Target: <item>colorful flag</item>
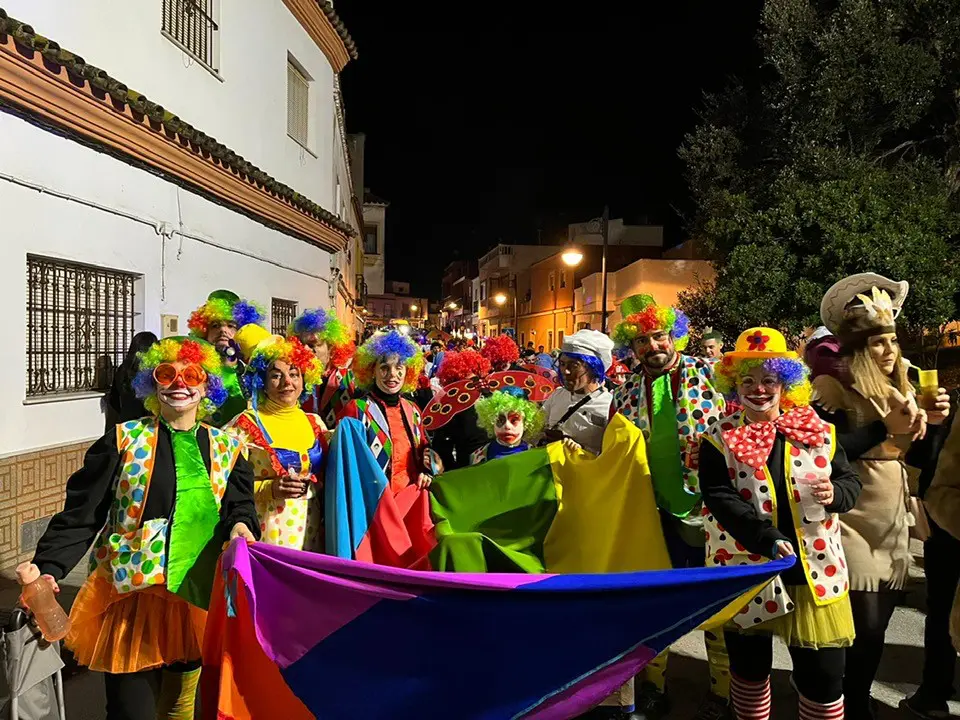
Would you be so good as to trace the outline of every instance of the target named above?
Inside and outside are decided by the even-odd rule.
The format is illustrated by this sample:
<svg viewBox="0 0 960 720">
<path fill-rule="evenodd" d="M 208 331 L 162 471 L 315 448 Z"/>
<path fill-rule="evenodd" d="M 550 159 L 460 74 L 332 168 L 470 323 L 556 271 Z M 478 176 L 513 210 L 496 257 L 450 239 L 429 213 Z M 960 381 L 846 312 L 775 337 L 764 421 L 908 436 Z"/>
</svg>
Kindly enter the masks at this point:
<svg viewBox="0 0 960 720">
<path fill-rule="evenodd" d="M 599 702 L 678 638 L 792 564 L 793 558 L 752 566 L 610 574 L 488 574 L 421 572 L 385 567 L 260 544 L 248 545 L 236 540 L 224 555 L 208 619 L 204 656 L 202 717 L 206 720 L 346 720 L 360 717 L 398 720 L 535 718 L 541 720 L 571 718 Z"/>
</svg>

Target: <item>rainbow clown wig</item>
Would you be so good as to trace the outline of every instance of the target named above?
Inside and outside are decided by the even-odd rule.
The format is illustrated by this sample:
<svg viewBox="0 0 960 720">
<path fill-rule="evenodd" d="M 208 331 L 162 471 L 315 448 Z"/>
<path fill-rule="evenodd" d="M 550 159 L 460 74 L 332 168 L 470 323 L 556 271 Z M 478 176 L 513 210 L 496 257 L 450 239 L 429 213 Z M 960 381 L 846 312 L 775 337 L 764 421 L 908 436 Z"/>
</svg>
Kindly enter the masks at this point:
<svg viewBox="0 0 960 720">
<path fill-rule="evenodd" d="M 621 305 L 621 314 L 624 320 L 616 326 L 612 338 L 618 346 L 630 347 L 637 337 L 660 330 L 665 330 L 671 333 L 676 351 L 684 351 L 689 341 L 689 320 L 683 312 L 671 306 L 658 305 L 652 296 L 643 294 L 629 297 Z"/>
<path fill-rule="evenodd" d="M 188 321 L 188 325 L 191 336 L 206 340 L 209 327 L 215 323 L 233 323 L 238 328 L 251 324 L 262 324 L 266 317 L 265 311 L 258 305 L 248 300 L 241 300 L 236 294 L 226 290 L 217 290 L 209 295 L 207 302 L 192 313 Z"/>
<path fill-rule="evenodd" d="M 522 414 L 524 422 L 523 440 L 529 442 L 539 436 L 544 427 L 544 415 L 540 406 L 529 400 L 526 391 L 516 386 L 507 386 L 494 392 L 489 396 L 478 400 L 475 405 L 479 426 L 485 429 L 490 437 L 495 437 L 495 427 L 499 417 L 514 412 Z"/>
<path fill-rule="evenodd" d="M 509 365 L 518 361 L 520 356 L 519 347 L 509 335 L 499 335 L 490 338 L 485 341 L 480 351 L 481 355 L 489 361 L 494 368 L 501 365 L 505 364 Z"/>
<path fill-rule="evenodd" d="M 484 377 L 491 372 L 491 362 L 473 348 L 461 351 L 448 351 L 444 355 L 437 374 L 441 384 L 445 386 L 474 376 Z"/>
<path fill-rule="evenodd" d="M 258 404 L 264 402 L 266 395 L 265 391 L 268 372 L 275 362 L 281 361 L 298 369 L 303 380 L 303 389 L 300 399 L 301 404 L 311 395 L 316 385 L 322 381 L 323 366 L 310 349 L 305 346 L 296 338 L 284 338 L 278 335 L 273 335 L 259 325 L 251 324 L 243 327 L 237 332 L 236 339 L 247 362 L 241 381 L 245 394 Z"/>
<path fill-rule="evenodd" d="M 143 401 L 146 408 L 154 415 L 159 415 L 160 409 L 156 393 L 157 385 L 153 374 L 156 367 L 163 363 L 181 362 L 199 365 L 207 373 L 206 392 L 199 408 L 198 415 L 201 419 L 212 415 L 226 400 L 228 395 L 222 380 L 222 365 L 220 357 L 215 348 L 204 340 L 185 337 L 170 337 L 153 344 L 147 351 L 139 354 L 139 369 L 131 384 L 137 397 Z"/>
<path fill-rule="evenodd" d="M 332 313 L 320 308 L 306 310 L 293 320 L 288 330 L 288 334 L 297 336 L 302 342 L 306 336 L 313 334 L 320 340 L 327 343 L 330 353 L 330 364 L 335 367 L 345 367 L 356 351 L 355 343 L 350 339 L 346 326 Z"/>
<path fill-rule="evenodd" d="M 355 376 L 357 386 L 364 391 L 371 389 L 375 383 L 375 369 L 382 360 L 395 356 L 407 368 L 401 392 L 406 393 L 415 391 L 425 363 L 422 351 L 409 337 L 395 330 L 376 333 L 369 338 L 358 349 L 352 366 Z"/>
<path fill-rule="evenodd" d="M 739 381 L 743 376 L 759 366 L 783 383 L 780 404 L 783 410 L 810 405 L 812 389 L 809 379 L 810 371 L 795 352 L 790 351 L 782 334 L 776 330 L 764 327 L 756 327 L 748 330 L 740 335 L 734 351 L 726 354 L 714 367 L 714 379 L 717 390 L 730 400 L 739 401 L 738 387 Z"/>
</svg>

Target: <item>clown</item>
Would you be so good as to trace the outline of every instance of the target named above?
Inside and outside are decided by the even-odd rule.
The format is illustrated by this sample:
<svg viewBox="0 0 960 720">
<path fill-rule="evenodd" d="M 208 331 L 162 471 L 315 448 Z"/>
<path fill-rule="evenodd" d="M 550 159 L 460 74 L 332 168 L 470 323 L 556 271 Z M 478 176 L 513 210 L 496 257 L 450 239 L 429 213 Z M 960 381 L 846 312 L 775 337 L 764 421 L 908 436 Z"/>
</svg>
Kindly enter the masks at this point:
<svg viewBox="0 0 960 720">
<path fill-rule="evenodd" d="M 700 476 L 703 495 L 708 565 L 750 565 L 799 555 L 796 562 L 756 595 L 724 630 L 731 668 L 733 705 L 737 717 L 766 720 L 771 712 L 772 635 L 779 635 L 788 646 L 793 662 L 793 679 L 800 696 L 800 717 L 814 720 L 844 717 L 843 682 L 846 650 L 854 636 L 847 571 L 837 514 L 853 509 L 861 484 L 836 438 L 834 427 L 820 419 L 810 406 L 809 369 L 787 347 L 783 336 L 774 329 L 760 327 L 743 332 L 736 345 L 717 365 L 717 388 L 741 403 L 743 410 L 715 424 L 705 433 L 700 456 Z"/>
<path fill-rule="evenodd" d="M 542 411 L 536 404 L 527 399 L 527 393 L 520 388 L 511 386 L 497 391 L 485 398 L 478 401 L 475 406 L 479 424 L 495 439 L 478 449 L 471 455 L 470 464 L 474 465 L 527 450 L 530 446 L 528 441 L 537 437 L 543 428 L 544 420 Z"/>
<path fill-rule="evenodd" d="M 300 407 L 302 400 L 312 392 L 322 375 L 323 367 L 313 352 L 294 338 L 287 339 L 273 335 L 258 325 L 248 325 L 237 331 L 237 340 L 248 363 L 241 380 L 253 406 L 236 418 L 230 427 L 236 432 L 249 452 L 255 478 L 255 499 L 262 537 L 266 543 L 297 549 L 321 551 L 323 543 L 322 493 L 316 489 L 326 447 L 326 428 L 320 416 L 304 412 Z"/>
<path fill-rule="evenodd" d="M 234 339 L 238 328 L 248 324 L 262 324 L 266 316 L 263 308 L 247 300 L 241 300 L 235 293 L 225 290 L 217 290 L 209 295 L 207 302 L 192 313 L 188 321 L 191 337 L 202 339 L 215 346 L 223 361 L 222 377 L 227 393 L 227 398 L 211 420 L 216 426 L 222 427 L 247 408 L 247 399 L 243 394 L 239 380 L 242 369 L 239 348 Z"/>
<path fill-rule="evenodd" d="M 72 628 L 66 642 L 81 665 L 104 673 L 109 718 L 168 717 L 175 706 L 191 714 L 199 673 L 204 626 L 218 558 L 225 541 L 240 536 L 252 542 L 260 533 L 253 498 L 253 474 L 236 438 L 203 422 L 226 398 L 220 357 L 213 346 L 202 340 L 179 337 L 160 340 L 140 356 L 139 370 L 132 384 L 152 416 L 118 425 L 88 449 L 83 465 L 68 481 L 65 509 L 51 520 L 33 560 L 53 587 L 76 566 L 91 544 L 90 575 L 77 597 L 71 611 Z M 159 696 L 149 689 L 162 678 Z"/>
<path fill-rule="evenodd" d="M 602 447 L 603 435 L 610 413 L 612 397 L 604 385 L 605 374 L 612 362 L 613 342 L 605 334 L 592 330 L 581 330 L 564 339 L 559 360 L 560 373 L 563 383 L 544 403 L 543 408 L 547 418 L 549 440 L 566 440 L 569 445 L 584 448 L 594 454 L 599 454 Z"/>
<path fill-rule="evenodd" d="M 638 362 L 635 374 L 613 392 L 612 411 L 621 413 L 641 430 L 647 443 L 647 455 L 664 536 L 673 566 L 677 568 L 704 566 L 704 537 L 698 479 L 697 458 L 700 435 L 717 422 L 723 413 L 724 400 L 714 387 L 712 362 L 681 354 L 689 342 L 689 322 L 683 312 L 670 306 L 658 305 L 650 295 L 637 295 L 626 299 L 621 306 L 622 321 L 615 329 L 613 337 L 619 346 L 629 346 Z M 729 674 L 722 639 L 706 632 L 705 637 L 711 677 L 711 693 L 702 707 L 702 717 L 726 717 L 728 712 Z M 669 715 L 669 703 L 665 694 L 665 664 L 667 656 L 665 652 L 649 664 L 642 675 L 637 707 L 650 720 Z"/>
<path fill-rule="evenodd" d="M 723 357 L 723 350 L 724 342 L 722 334 L 709 327 L 704 329 L 701 345 L 703 349 L 704 357 L 709 360 L 716 361 Z"/>
<path fill-rule="evenodd" d="M 514 368 L 520 357 L 519 348 L 512 338 L 507 335 L 500 335 L 490 338 L 485 341 L 480 351 L 481 355 L 489 361 L 495 372 L 503 371 Z"/>
<path fill-rule="evenodd" d="M 351 417 L 361 421 L 367 428 L 370 448 L 387 477 L 395 495 L 413 483 L 422 490 L 430 486 L 434 475 L 443 471 L 443 465 L 438 455 L 430 449 L 428 437 L 422 425 L 419 408 L 401 395 L 415 390 L 424 366 L 423 354 L 412 340 L 400 332 L 391 330 L 374 334 L 358 350 L 353 364 L 358 387 L 369 394 L 366 398 L 352 400 L 345 407 L 341 417 Z"/>
<path fill-rule="evenodd" d="M 606 374 L 606 387 L 611 391 L 623 385 L 626 381 L 630 371 L 626 364 L 619 360 L 615 360 L 611 365 Z"/>
<path fill-rule="evenodd" d="M 329 427 L 335 427 L 337 416 L 348 402 L 357 396 L 355 381 L 350 365 L 356 350 L 355 344 L 350 340 L 345 325 L 331 312 L 319 308 L 304 311 L 291 324 L 287 334 L 297 337 L 301 343 L 312 351 L 325 369 L 322 380 L 307 397 L 303 404 L 303 411 L 320 415 Z"/>
<path fill-rule="evenodd" d="M 433 433 L 433 447 L 443 460 L 444 465 L 448 470 L 467 466 L 470 462 L 474 452 L 487 444 L 489 438 L 486 430 L 479 422 L 475 405 L 459 413 L 446 424 Z M 443 388 L 463 380 L 486 377 L 491 371 L 491 362 L 474 349 L 460 351 L 449 351 L 443 355 L 443 360 L 436 376 Z"/>
</svg>

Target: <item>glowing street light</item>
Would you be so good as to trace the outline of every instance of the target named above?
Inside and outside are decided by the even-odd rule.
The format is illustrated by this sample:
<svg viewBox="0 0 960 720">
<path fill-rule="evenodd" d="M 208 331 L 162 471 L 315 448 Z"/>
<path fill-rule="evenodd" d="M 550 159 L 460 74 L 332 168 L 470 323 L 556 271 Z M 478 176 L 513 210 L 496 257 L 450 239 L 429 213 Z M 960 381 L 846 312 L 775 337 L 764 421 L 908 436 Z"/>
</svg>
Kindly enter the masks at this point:
<svg viewBox="0 0 960 720">
<path fill-rule="evenodd" d="M 450 310 L 454 310 L 454 311 L 458 309 L 457 303 L 453 302 L 449 302 L 451 303 L 448 303 L 447 308 Z"/>
<path fill-rule="evenodd" d="M 501 306 L 505 304 L 507 300 L 506 293 L 500 292 L 495 295 L 493 299 L 496 304 Z"/>
<path fill-rule="evenodd" d="M 416 313 L 418 310 L 419 309 L 417 305 L 413 304 L 410 307 L 411 312 Z"/>
<path fill-rule="evenodd" d="M 579 248 L 574 245 L 569 245 L 562 253 L 561 258 L 566 265 L 572 267 L 579 265 L 583 258 L 583 253 Z"/>
</svg>

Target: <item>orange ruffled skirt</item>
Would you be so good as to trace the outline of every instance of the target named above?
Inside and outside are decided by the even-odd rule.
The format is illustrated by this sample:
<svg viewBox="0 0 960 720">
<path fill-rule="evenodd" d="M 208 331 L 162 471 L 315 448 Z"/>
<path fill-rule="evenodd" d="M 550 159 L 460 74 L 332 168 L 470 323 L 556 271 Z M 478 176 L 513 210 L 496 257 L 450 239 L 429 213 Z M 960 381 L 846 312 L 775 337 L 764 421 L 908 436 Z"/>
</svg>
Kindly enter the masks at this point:
<svg viewBox="0 0 960 720">
<path fill-rule="evenodd" d="M 119 594 L 113 584 L 98 574 L 90 576 L 79 592 L 70 613 L 71 629 L 66 639 L 66 646 L 74 653 L 79 664 L 95 671 L 117 674 L 138 672 L 181 662 L 195 661 L 201 658 L 203 636 L 207 613 L 166 590 L 165 586 L 155 586 L 125 594 Z"/>
</svg>

